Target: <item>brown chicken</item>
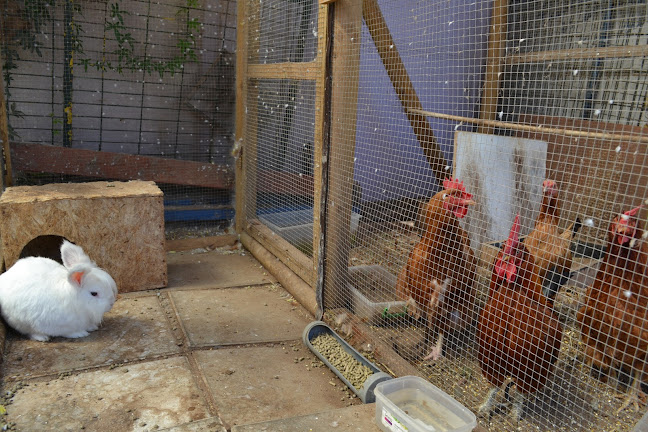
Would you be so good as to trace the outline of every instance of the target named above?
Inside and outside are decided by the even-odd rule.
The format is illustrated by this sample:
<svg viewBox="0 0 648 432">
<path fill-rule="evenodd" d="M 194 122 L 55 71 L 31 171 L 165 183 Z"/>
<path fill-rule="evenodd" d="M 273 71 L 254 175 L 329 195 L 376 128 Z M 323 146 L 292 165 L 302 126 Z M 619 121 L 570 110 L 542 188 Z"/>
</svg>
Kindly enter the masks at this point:
<svg viewBox="0 0 648 432">
<path fill-rule="evenodd" d="M 398 278 L 396 288 L 397 295 L 408 302 L 408 314 L 416 318 L 423 317 L 426 325 L 425 340 L 428 346 L 435 334 L 437 338 L 431 351 L 424 359 L 437 359 L 443 355 L 443 347 L 444 335 L 451 331 L 460 331 L 475 322 L 475 298 L 472 287 L 475 276 L 476 261 L 467 234 L 459 225 L 459 220 L 465 216 L 469 206 L 475 204 L 462 183 L 457 180 L 446 179 L 443 183 L 444 190 L 437 193 L 426 205 L 424 217 L 425 231 L 421 240 L 412 251 Z"/>
<path fill-rule="evenodd" d="M 490 284 L 488 300 L 480 315 L 477 334 L 478 348 L 478 359 L 483 375 L 494 387 L 490 391 L 486 400 L 479 408 L 479 413 L 490 415 L 495 405 L 496 396 L 501 389 L 505 389 L 505 396 L 509 399 L 509 390 L 514 384 L 517 390 L 514 394 L 511 414 L 517 421 L 522 417 L 524 396 L 537 391 L 544 386 L 558 357 L 561 344 L 562 329 L 557 318 L 546 297 L 542 295 L 538 268 L 524 245 L 519 240 L 520 223 L 517 215 L 508 239 L 495 260 Z"/>
<path fill-rule="evenodd" d="M 560 215 L 560 204 L 558 198 L 558 189 L 556 183 L 552 180 L 548 179 L 543 182 L 543 200 L 539 215 L 536 220 L 534 230 L 525 238 L 524 243 L 527 249 L 532 256 L 538 269 L 544 295 L 553 300 L 559 288 L 568 279 L 572 264 L 572 255 L 570 246 L 574 236 L 582 225 L 579 218 L 560 234 L 558 226 Z"/>
<path fill-rule="evenodd" d="M 607 249 L 593 285 L 588 288 L 584 304 L 579 311 L 577 318 L 581 326 L 581 336 L 585 346 L 585 361 L 601 374 L 600 378 L 605 381 L 611 368 L 628 370 L 635 380 L 628 396 L 618 411 L 623 410 L 632 402 L 637 410 L 639 399 L 645 402 L 646 395 L 640 390 L 641 382 L 648 370 L 648 279 L 648 245 L 643 231 L 638 227 L 637 216 L 641 206 L 617 216 L 609 227 Z"/>
</svg>

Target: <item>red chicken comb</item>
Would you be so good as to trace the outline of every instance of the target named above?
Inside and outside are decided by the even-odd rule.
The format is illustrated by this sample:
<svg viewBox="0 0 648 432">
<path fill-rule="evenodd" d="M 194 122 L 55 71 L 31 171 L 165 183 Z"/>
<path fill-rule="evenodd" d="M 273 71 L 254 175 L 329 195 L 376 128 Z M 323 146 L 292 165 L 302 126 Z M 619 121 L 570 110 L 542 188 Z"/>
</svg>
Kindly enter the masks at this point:
<svg viewBox="0 0 648 432">
<path fill-rule="evenodd" d="M 633 209 L 627 211 L 622 214 L 618 223 L 619 226 L 623 226 L 628 225 L 628 220 L 629 222 L 630 218 L 635 217 L 639 211 L 642 207 L 642 205 L 639 206 Z"/>
<path fill-rule="evenodd" d="M 462 191 L 460 192 L 465 192 L 466 190 L 463 184 L 463 181 L 459 181 L 458 179 L 446 178 L 443 182 L 443 188 L 446 189 L 452 189 Z"/>
<path fill-rule="evenodd" d="M 511 256 L 511 252 L 518 246 L 519 242 L 520 225 L 519 218 L 519 212 L 516 216 L 514 221 L 504 248 L 504 253 Z"/>
<path fill-rule="evenodd" d="M 555 181 L 550 179 L 545 179 L 547 180 L 544 180 L 542 185 L 543 187 L 543 193 L 547 193 L 547 191 L 549 191 L 553 194 L 557 189 L 557 185 Z"/>
<path fill-rule="evenodd" d="M 627 211 L 622 214 L 629 217 L 633 217 L 636 216 L 636 215 L 643 206 L 644 205 L 641 205 L 633 209 Z"/>
<path fill-rule="evenodd" d="M 620 219 L 616 222 L 614 230 L 617 237 L 617 242 L 622 245 L 630 241 L 636 233 L 635 221 L 631 223 L 630 219 L 636 216 L 637 214 L 643 206 L 641 205 L 633 209 L 627 211 L 622 214 L 621 215 Z"/>
<path fill-rule="evenodd" d="M 446 190 L 456 190 L 461 192 L 463 198 L 468 199 L 472 199 L 472 194 L 468 194 L 462 180 L 461 182 L 458 179 L 446 178 L 443 182 L 443 188 Z"/>
<path fill-rule="evenodd" d="M 519 214 L 517 214 L 512 227 L 508 238 L 503 249 L 501 257 L 496 261 L 494 269 L 499 278 L 512 282 L 517 272 L 517 267 L 514 261 L 510 257 L 519 244 L 519 235 L 520 229 Z M 505 259 L 508 255 L 509 259 Z"/>
</svg>

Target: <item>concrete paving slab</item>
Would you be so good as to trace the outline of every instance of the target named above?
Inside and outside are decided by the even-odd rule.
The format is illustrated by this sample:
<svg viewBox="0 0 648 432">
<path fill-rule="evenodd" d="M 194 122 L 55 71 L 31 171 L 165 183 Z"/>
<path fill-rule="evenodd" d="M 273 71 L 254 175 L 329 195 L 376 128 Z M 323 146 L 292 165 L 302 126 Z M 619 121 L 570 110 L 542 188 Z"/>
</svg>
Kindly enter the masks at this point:
<svg viewBox="0 0 648 432">
<path fill-rule="evenodd" d="M 304 328 L 313 318 L 299 305 L 292 298 L 284 289 L 277 285 L 241 288 L 209 290 L 169 291 L 169 295 L 178 313 L 181 324 L 192 346 L 273 342 L 300 339 Z"/>
<path fill-rule="evenodd" d="M 198 253 L 188 252 L 168 253 L 167 256 L 168 288 L 214 288 L 266 284 L 276 282 L 275 278 L 268 272 L 247 252 L 236 252 L 227 254 L 217 251 Z"/>
<path fill-rule="evenodd" d="M 186 357 L 174 357 L 168 359 L 148 362 L 119 368 L 82 373 L 44 382 L 35 382 L 17 391 L 11 404 L 7 406 L 7 422 L 15 422 L 17 430 L 32 431 L 78 431 L 82 430 L 107 431 L 148 431 L 180 425 L 210 417 L 207 405 L 195 383 Z"/>
<path fill-rule="evenodd" d="M 189 423 L 182 425 L 164 429 L 160 429 L 156 432 L 227 432 L 227 430 L 221 423 L 220 419 L 215 417 L 206 419 Z"/>
<path fill-rule="evenodd" d="M 231 432 L 301 432 L 305 431 L 312 432 L 380 432 L 381 430 L 375 423 L 375 404 L 364 404 L 302 416 L 232 427 Z"/>
<path fill-rule="evenodd" d="M 47 342 L 32 341 L 14 332 L 10 333 L 7 339 L 8 346 L 3 365 L 3 375 L 12 379 L 47 375 L 105 365 L 115 364 L 168 354 L 178 353 L 179 349 L 163 310 L 155 294 L 145 295 L 125 295 L 116 302 L 111 311 L 107 314 L 101 327 L 86 337 L 78 339 L 54 338 Z"/>
<path fill-rule="evenodd" d="M 357 398 L 350 399 L 347 387 L 326 367 L 312 367 L 319 362 L 313 354 L 299 342 L 292 344 L 276 344 L 272 346 L 227 348 L 193 353 L 212 393 L 220 416 L 226 427 L 297 416 L 339 408 L 360 402 Z"/>
</svg>

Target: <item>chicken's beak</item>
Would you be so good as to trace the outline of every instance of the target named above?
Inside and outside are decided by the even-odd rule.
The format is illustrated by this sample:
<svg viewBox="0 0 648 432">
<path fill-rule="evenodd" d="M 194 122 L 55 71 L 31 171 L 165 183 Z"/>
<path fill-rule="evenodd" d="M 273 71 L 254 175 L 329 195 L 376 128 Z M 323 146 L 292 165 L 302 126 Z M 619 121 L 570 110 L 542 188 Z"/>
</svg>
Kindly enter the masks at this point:
<svg viewBox="0 0 648 432">
<path fill-rule="evenodd" d="M 463 205 L 468 206 L 473 205 L 477 204 L 475 203 L 477 202 L 471 199 L 467 200 L 466 199 L 463 203 Z"/>
</svg>

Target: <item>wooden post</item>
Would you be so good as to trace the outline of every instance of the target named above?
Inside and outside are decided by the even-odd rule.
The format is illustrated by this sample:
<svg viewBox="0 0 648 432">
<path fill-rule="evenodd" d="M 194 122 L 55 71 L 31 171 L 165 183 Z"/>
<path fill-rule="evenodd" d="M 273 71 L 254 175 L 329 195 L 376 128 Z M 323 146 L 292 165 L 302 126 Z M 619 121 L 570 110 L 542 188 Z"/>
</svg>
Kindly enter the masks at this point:
<svg viewBox="0 0 648 432">
<path fill-rule="evenodd" d="M 248 87 L 252 84 L 248 78 L 248 58 L 253 38 L 250 33 L 258 30 L 258 8 L 248 8 L 248 0 L 238 1 L 237 21 L 236 85 L 235 134 L 236 169 L 235 186 L 236 205 L 235 228 L 240 234 L 246 227 L 247 212 L 254 209 L 256 200 L 256 169 L 248 169 L 248 163 L 255 163 L 256 143 L 256 133 L 251 137 L 251 132 L 256 131 L 255 116 L 251 116 L 251 111 L 256 111 L 256 107 L 248 107 Z"/>
<path fill-rule="evenodd" d="M 0 193 L 7 187 L 12 186 L 12 171 L 11 156 L 9 138 L 8 116 L 5 95 L 3 67 L 3 61 L 0 55 L 0 140 L 2 140 L 2 146 L 3 158 L 0 158 L 0 173 L 4 174 L 0 176 Z"/>
<path fill-rule="evenodd" d="M 443 153 L 439 147 L 435 137 L 434 132 L 426 117 L 415 112 L 412 110 L 423 110 L 422 106 L 395 44 L 383 15 L 376 0 L 366 0 L 362 1 L 364 19 L 387 73 L 403 107 L 406 115 L 432 170 L 440 184 L 447 175 L 445 168 L 447 164 Z"/>
<path fill-rule="evenodd" d="M 350 227 L 352 208 L 352 201 L 349 195 L 353 178 L 356 131 L 357 101 L 359 80 L 362 16 L 362 2 L 355 0 L 338 0 L 333 5 L 334 9 L 332 63 L 331 108 L 330 121 L 332 126 L 330 132 L 330 145 L 328 159 L 328 197 L 326 205 L 326 243 L 324 269 L 326 278 L 323 299 L 326 307 L 349 307 L 349 293 L 347 288 L 348 274 L 348 259 L 350 243 Z"/>
<path fill-rule="evenodd" d="M 508 0 L 495 0 L 493 6 L 489 38 L 487 63 L 484 81 L 484 87 L 480 110 L 480 120 L 496 120 L 498 98 L 500 87 L 500 76 L 504 62 L 504 51 L 507 33 L 507 24 Z M 478 127 L 477 132 L 482 133 L 486 133 L 493 129 L 483 124 Z"/>
<path fill-rule="evenodd" d="M 329 77 L 331 36 L 330 27 L 330 7 L 326 4 L 319 4 L 318 9 L 318 49 L 317 53 L 318 69 L 316 84 L 315 104 L 316 112 L 314 140 L 314 168 L 313 172 L 314 180 L 313 237 L 313 278 L 317 305 L 316 318 L 321 319 L 323 313 L 324 265 L 326 239 L 325 234 L 326 207 L 328 176 L 329 134 L 330 126 L 328 119 L 330 96 L 330 82 Z"/>
<path fill-rule="evenodd" d="M 72 98 L 73 88 L 73 77 L 74 47 L 76 39 L 76 31 L 74 21 L 74 0 L 65 0 L 64 5 L 64 53 L 63 76 L 63 105 L 64 109 L 63 130 L 63 147 L 72 147 L 72 136 L 73 102 Z"/>
<path fill-rule="evenodd" d="M 276 259 L 276 256 L 264 248 L 262 244 L 258 242 L 251 236 L 244 232 L 240 234 L 241 242 L 254 256 L 281 284 L 304 308 L 314 316 L 317 316 L 317 306 L 314 292 L 311 286 L 299 277 L 288 267 L 280 260 Z"/>
</svg>

